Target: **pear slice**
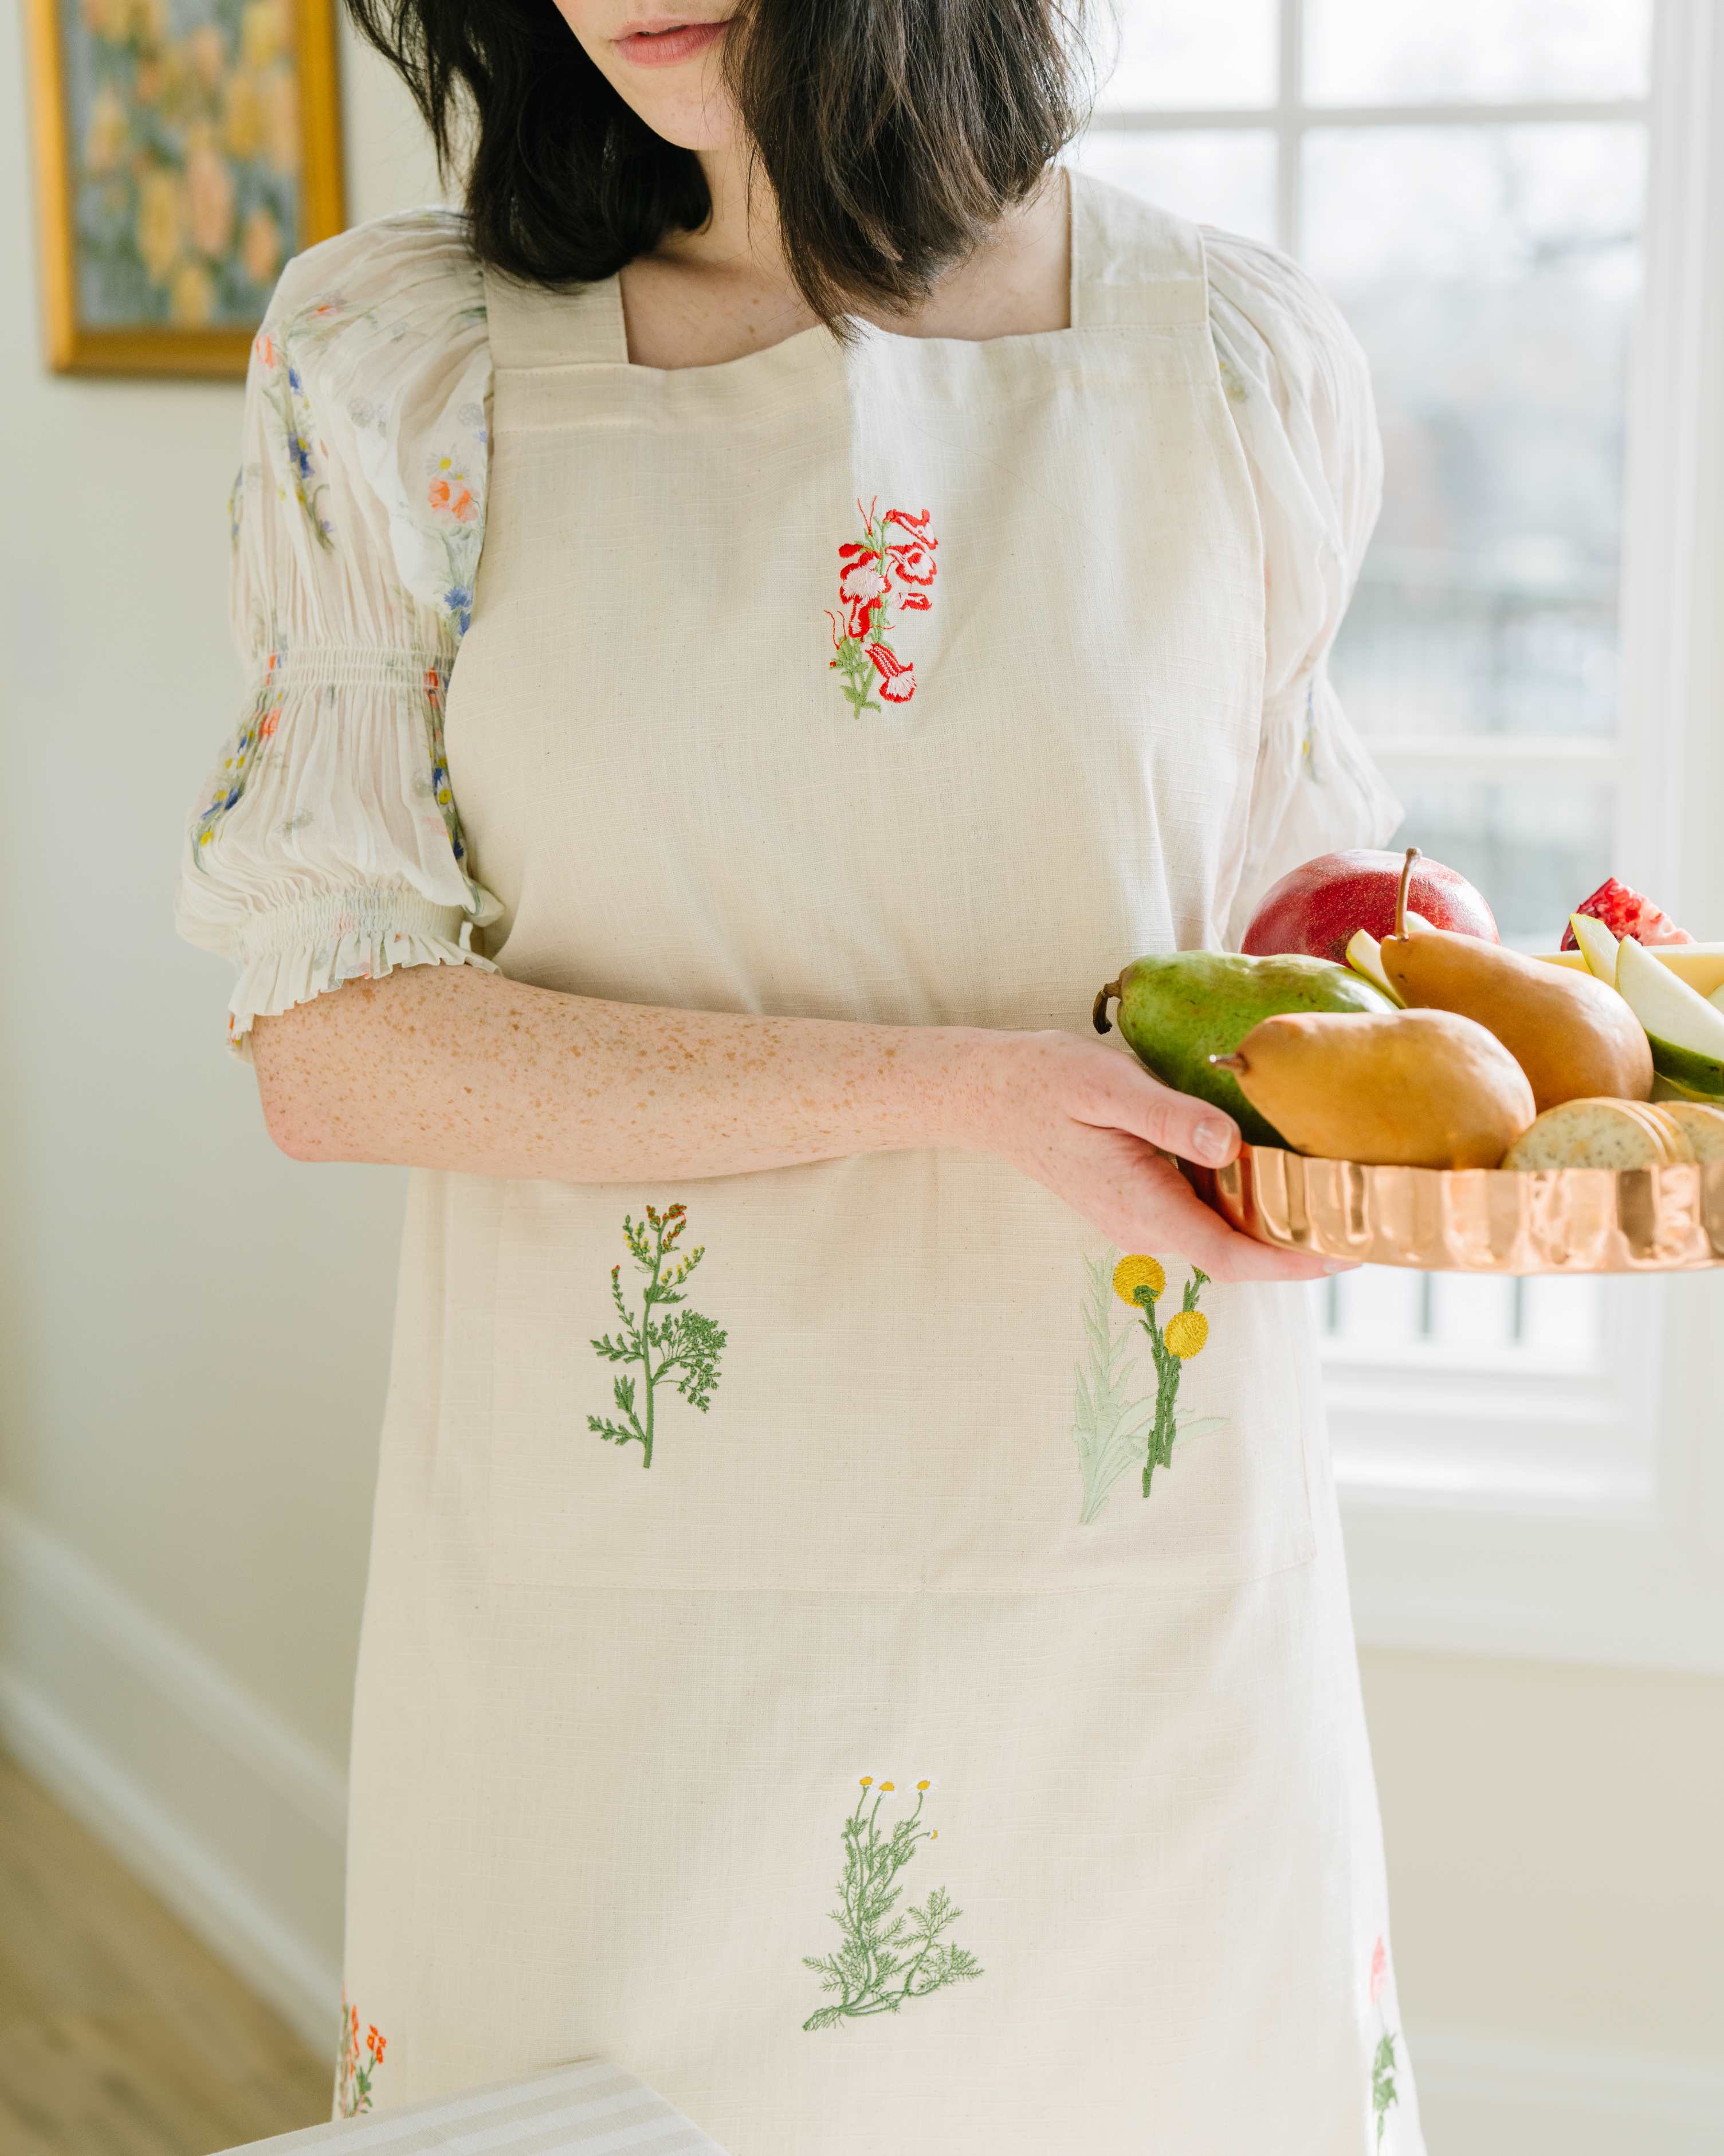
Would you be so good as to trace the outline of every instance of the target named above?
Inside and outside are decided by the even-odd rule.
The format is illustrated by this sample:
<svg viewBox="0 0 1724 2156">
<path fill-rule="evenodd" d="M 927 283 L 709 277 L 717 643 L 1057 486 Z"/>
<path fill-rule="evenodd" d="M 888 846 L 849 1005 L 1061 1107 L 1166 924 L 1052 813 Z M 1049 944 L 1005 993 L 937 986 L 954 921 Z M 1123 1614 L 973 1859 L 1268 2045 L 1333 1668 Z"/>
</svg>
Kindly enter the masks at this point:
<svg viewBox="0 0 1724 2156">
<path fill-rule="evenodd" d="M 1711 1100 L 1724 1097 L 1724 1014 L 1630 937 L 1619 945 L 1615 985 L 1647 1031 L 1655 1071 L 1692 1093 Z"/>
<path fill-rule="evenodd" d="M 1704 997 L 1716 999 L 1724 987 L 1724 942 L 1643 946 L 1656 961 Z M 1579 949 L 1533 952 L 1541 963 L 1575 970 L 1588 970 L 1585 958 Z"/>
<path fill-rule="evenodd" d="M 1660 1072 L 1655 1075 L 1651 1100 L 1654 1104 L 1688 1104 L 1716 1106 L 1720 1101 L 1718 1096 L 1680 1082 Z"/>
<path fill-rule="evenodd" d="M 1618 963 L 1618 940 L 1604 924 L 1591 916 L 1577 913 L 1570 916 L 1570 926 L 1588 972 L 1610 986 L 1614 984 Z"/>
<path fill-rule="evenodd" d="M 1383 967 L 1380 942 L 1367 931 L 1360 928 L 1350 939 L 1345 950 L 1348 965 L 1383 992 L 1397 1008 L 1404 1008 L 1403 1000 L 1391 984 Z"/>
<path fill-rule="evenodd" d="M 1398 1008 L 1405 1008 L 1404 1000 L 1390 983 L 1383 967 L 1380 941 L 1367 931 L 1362 929 L 1357 931 L 1345 948 L 1347 964 L 1385 993 Z M 1409 908 L 1404 916 L 1408 932 L 1437 932 L 1434 925 L 1426 917 Z"/>
</svg>

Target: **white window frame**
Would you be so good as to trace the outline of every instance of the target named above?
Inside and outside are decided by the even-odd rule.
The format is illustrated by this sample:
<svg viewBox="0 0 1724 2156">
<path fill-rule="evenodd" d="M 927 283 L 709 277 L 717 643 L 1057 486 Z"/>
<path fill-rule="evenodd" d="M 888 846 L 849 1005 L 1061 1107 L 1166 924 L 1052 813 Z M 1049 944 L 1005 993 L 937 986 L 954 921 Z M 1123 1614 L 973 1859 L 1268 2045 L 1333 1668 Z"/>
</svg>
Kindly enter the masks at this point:
<svg viewBox="0 0 1724 2156">
<path fill-rule="evenodd" d="M 1330 1404 L 1358 1631 L 1367 1644 L 1724 1671 L 1724 1274 L 1622 1282 L 1611 1295 L 1603 1378 L 1514 1358 L 1496 1370 L 1401 1355 L 1377 1363 L 1338 1355 L 1329 1364 Z M 1619 871 L 1707 934 L 1724 934 L 1724 27 L 1715 0 L 1654 0 L 1654 54 L 1645 98 L 1353 106 L 1307 103 L 1301 79 L 1306 0 L 1280 0 L 1279 95 L 1273 107 L 1099 110 L 1096 131 L 1271 131 L 1277 139 L 1277 244 L 1299 251 L 1303 136 L 1314 127 L 1604 121 L 1645 124 L 1650 143 L 1641 297 L 1630 374 L 1622 596 L 1623 706 L 1610 742 L 1371 740 L 1387 774 L 1439 768 L 1466 778 L 1597 775 L 1617 787 Z"/>
</svg>

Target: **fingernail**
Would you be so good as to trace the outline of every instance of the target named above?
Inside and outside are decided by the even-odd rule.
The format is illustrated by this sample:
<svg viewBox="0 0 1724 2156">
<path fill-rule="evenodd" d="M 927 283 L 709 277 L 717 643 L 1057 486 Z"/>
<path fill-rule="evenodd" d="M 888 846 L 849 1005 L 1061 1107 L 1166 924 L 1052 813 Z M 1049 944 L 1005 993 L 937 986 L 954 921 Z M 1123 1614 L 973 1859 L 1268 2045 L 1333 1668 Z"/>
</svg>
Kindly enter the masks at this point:
<svg viewBox="0 0 1724 2156">
<path fill-rule="evenodd" d="M 1212 1120 L 1198 1123 L 1194 1132 L 1194 1144 L 1198 1157 L 1204 1161 L 1219 1165 L 1224 1162 L 1229 1153 L 1232 1135 L 1229 1126 Z"/>
</svg>

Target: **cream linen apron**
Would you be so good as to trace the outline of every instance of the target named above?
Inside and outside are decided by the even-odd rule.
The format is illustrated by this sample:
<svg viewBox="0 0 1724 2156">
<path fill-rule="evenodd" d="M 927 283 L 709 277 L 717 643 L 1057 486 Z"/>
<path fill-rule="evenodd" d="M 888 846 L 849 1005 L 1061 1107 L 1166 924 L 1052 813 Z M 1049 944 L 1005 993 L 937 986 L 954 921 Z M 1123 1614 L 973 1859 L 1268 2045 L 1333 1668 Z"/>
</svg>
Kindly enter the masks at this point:
<svg viewBox="0 0 1724 2156">
<path fill-rule="evenodd" d="M 1045 1190 L 991 1158 L 925 1150 L 714 1179 L 608 1188 L 413 1173 L 356 1705 L 346 1971 L 351 2059 L 372 2108 L 592 2056 L 640 2074 L 736 2156 L 1354 2155 L 1420 2146 L 1385 1952 L 1383 1861 L 1304 1291 L 1208 1284 L 1167 1253 L 1117 1251 Z M 475 613 L 449 698 L 447 756 L 475 858 L 505 908 L 487 947 L 511 977 L 577 994 L 677 1008 L 1085 1032 L 1095 988 L 1137 953 L 1219 943 L 1236 880 L 1261 720 L 1265 564 L 1253 492 L 1213 355 L 1199 235 L 1111 189 L 1075 181 L 1072 328 L 976 342 L 812 330 L 733 363 L 668 372 L 628 363 L 617 280 L 565 297 L 486 280 L 495 385 L 491 498 Z"/>
</svg>

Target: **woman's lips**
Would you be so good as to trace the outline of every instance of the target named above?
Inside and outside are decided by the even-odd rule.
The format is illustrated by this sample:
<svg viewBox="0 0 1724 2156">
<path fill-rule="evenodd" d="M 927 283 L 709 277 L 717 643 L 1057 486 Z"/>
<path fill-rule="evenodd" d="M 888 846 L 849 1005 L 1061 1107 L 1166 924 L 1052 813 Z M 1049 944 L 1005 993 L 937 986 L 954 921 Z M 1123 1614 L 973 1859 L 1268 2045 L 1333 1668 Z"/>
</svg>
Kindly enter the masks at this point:
<svg viewBox="0 0 1724 2156">
<path fill-rule="evenodd" d="M 706 22 L 679 22 L 673 19 L 663 23 L 637 25 L 614 40 L 617 49 L 631 61 L 644 66 L 673 65 L 698 55 L 716 43 L 729 28 L 728 21 Z"/>
</svg>

